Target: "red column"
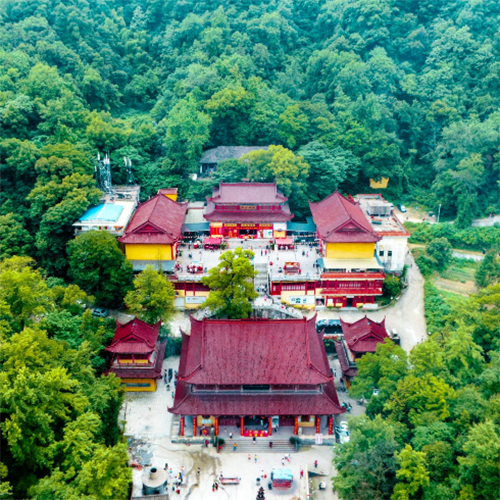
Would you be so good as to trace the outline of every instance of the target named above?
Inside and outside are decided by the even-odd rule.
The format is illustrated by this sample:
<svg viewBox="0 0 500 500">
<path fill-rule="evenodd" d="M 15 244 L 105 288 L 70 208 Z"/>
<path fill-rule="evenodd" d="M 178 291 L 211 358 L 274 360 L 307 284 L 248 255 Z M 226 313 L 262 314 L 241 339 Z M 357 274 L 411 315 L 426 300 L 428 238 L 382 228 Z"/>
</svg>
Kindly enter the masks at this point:
<svg viewBox="0 0 500 500">
<path fill-rule="evenodd" d="M 294 435 L 297 435 L 298 433 L 298 418 L 296 415 L 294 423 Z"/>
<path fill-rule="evenodd" d="M 181 417 L 180 422 L 180 435 L 183 436 L 185 435 L 185 422 L 184 417 Z"/>
<path fill-rule="evenodd" d="M 328 427 L 328 434 L 331 435 L 333 434 L 333 417 L 331 416 L 329 416 Z"/>
<path fill-rule="evenodd" d="M 193 416 L 193 437 L 196 437 L 197 433 L 197 417 L 195 416 Z"/>
<path fill-rule="evenodd" d="M 269 428 L 268 432 L 269 436 L 272 436 L 272 417 L 269 417 Z"/>
<path fill-rule="evenodd" d="M 219 424 L 218 417 L 215 417 L 215 436 L 218 436 L 219 434 Z"/>
<path fill-rule="evenodd" d="M 243 436 L 244 434 L 244 417 L 241 417 L 240 420 L 240 435 Z"/>
<path fill-rule="evenodd" d="M 320 431 L 320 426 L 321 418 L 322 417 L 318 416 L 316 418 L 316 433 L 319 433 Z"/>
</svg>

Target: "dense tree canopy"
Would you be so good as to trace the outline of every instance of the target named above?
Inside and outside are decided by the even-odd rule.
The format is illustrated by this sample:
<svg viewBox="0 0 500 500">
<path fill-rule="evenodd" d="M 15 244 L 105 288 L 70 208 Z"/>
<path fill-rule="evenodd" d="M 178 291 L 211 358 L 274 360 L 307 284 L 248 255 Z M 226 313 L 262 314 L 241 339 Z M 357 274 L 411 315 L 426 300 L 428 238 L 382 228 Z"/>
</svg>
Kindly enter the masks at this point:
<svg viewBox="0 0 500 500">
<path fill-rule="evenodd" d="M 98 500 L 105 498 L 111 500 L 126 498 L 131 477 L 125 444 L 119 443 L 118 414 L 123 398 L 119 380 L 112 376 L 100 377 L 105 366 L 103 356 L 104 346 L 110 342 L 114 331 L 113 325 L 92 317 L 89 310 L 85 311 L 84 304 L 90 300 L 78 286 L 47 282 L 34 267 L 34 262 L 25 257 L 13 257 L 2 262 L 0 273 L 0 300 L 2 305 L 0 361 L 2 368 L 0 379 L 2 422 L 2 479 L 6 479 L 1 491 L 11 486 L 14 498 L 42 498 L 53 499 L 86 498 Z"/>
<path fill-rule="evenodd" d="M 500 414 L 498 403 L 500 392 L 498 341 L 500 322 L 500 285 L 491 286 L 468 298 L 455 298 L 435 300 L 436 290 L 432 285 L 426 284 L 426 314 L 431 338 L 413 348 L 409 356 L 390 341 L 378 345 L 376 353 L 364 355 L 358 362 L 358 375 L 354 380 L 350 390 L 351 395 L 369 397 L 366 416 L 351 421 L 352 429 L 351 442 L 339 447 L 334 462 L 339 471 L 333 483 L 344 499 L 375 498 L 397 500 L 473 499 L 486 500 L 493 498 L 500 487 Z M 377 396 L 371 396 L 375 387 L 381 388 Z"/>
<path fill-rule="evenodd" d="M 389 177 L 388 198 L 414 197 L 433 210 L 440 204 L 442 217 L 457 217 L 457 227 L 466 227 L 472 217 L 500 212 L 498 183 L 500 122 L 497 50 L 499 14 L 496 0 L 446 0 L 432 4 L 428 2 L 324 0 L 284 4 L 276 1 L 235 2 L 229 7 L 222 1 L 134 0 L 126 4 L 113 0 L 102 2 L 75 0 L 67 5 L 55 0 L 34 3 L 5 0 L 1 3 L 0 43 L 0 161 L 4 186 L 1 216 L 14 212 L 38 242 L 41 259 L 50 247 L 49 225 L 56 245 L 63 249 L 64 226 L 85 203 L 66 202 L 42 222 L 31 207 L 40 203 L 27 196 L 41 178 L 57 184 L 64 176 L 92 174 L 90 159 L 98 150 L 114 153 L 114 182 L 124 182 L 124 172 L 117 160 L 124 154 L 132 158 L 135 177 L 143 186 L 143 197 L 148 198 L 164 182 L 178 185 L 182 194 L 200 198 L 205 193 L 192 181 L 202 149 L 220 145 L 275 145 L 299 152 L 309 166 L 309 183 L 321 186 L 320 190 L 302 185 L 291 191 L 292 203 L 300 208 L 303 199 L 323 197 L 337 187 L 346 192 L 368 192 L 370 178 Z M 47 267 L 64 274 L 61 264 L 46 261 Z M 304 166 L 301 181 L 307 178 Z"/>
</svg>

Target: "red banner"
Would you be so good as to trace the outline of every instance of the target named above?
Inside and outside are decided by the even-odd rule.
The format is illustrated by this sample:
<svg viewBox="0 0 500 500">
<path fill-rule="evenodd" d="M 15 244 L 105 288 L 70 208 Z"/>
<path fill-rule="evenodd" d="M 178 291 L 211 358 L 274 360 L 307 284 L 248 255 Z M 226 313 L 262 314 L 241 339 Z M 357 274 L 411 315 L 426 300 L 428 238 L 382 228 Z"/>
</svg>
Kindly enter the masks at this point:
<svg viewBox="0 0 500 500">
<path fill-rule="evenodd" d="M 316 433 L 320 433 L 320 427 L 321 417 L 317 416 L 319 417 L 316 417 Z"/>
<path fill-rule="evenodd" d="M 294 435 L 297 435 L 298 433 L 298 417 L 295 417 L 294 426 Z"/>
<path fill-rule="evenodd" d="M 185 424 L 184 417 L 181 417 L 180 422 L 180 435 L 183 436 L 185 435 Z"/>
<path fill-rule="evenodd" d="M 219 424 L 218 417 L 215 417 L 215 435 L 218 436 L 219 434 Z"/>
<path fill-rule="evenodd" d="M 331 435 L 332 435 L 333 431 L 333 418 L 331 415 L 329 418 L 328 430 L 328 434 Z"/>
<path fill-rule="evenodd" d="M 269 417 L 269 428 L 268 430 L 269 436 L 272 436 L 272 417 Z"/>
<path fill-rule="evenodd" d="M 244 417 L 241 417 L 240 422 L 240 435 L 243 436 L 244 434 Z"/>
<path fill-rule="evenodd" d="M 193 416 L 193 436 L 196 437 L 197 433 L 197 417 L 195 416 Z"/>
</svg>

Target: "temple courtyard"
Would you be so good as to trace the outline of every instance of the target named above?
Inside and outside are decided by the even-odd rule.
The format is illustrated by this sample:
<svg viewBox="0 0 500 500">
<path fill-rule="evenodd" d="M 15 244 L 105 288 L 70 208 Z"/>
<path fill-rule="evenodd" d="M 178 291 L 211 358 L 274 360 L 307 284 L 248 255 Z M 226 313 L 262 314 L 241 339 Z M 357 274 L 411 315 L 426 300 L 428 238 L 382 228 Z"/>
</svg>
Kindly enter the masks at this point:
<svg viewBox="0 0 500 500">
<path fill-rule="evenodd" d="M 282 462 L 284 454 L 275 449 L 271 454 L 268 445 L 270 438 L 257 438 L 254 444 L 251 438 L 242 438 L 235 431 L 232 440 L 229 436 L 230 428 L 220 427 L 220 435 L 226 442 L 220 453 L 211 445 L 207 448 L 202 444 L 189 445 L 171 442 L 175 417 L 166 410 L 173 404 L 173 382 L 168 385 L 160 379 L 156 392 L 128 392 L 125 396 L 125 401 L 120 417 L 124 424 L 125 435 L 128 440 L 130 457 L 133 465 L 133 497 L 140 497 L 142 493 L 142 476 L 146 465 L 172 468 L 173 477 L 184 467 L 185 479 L 178 495 L 169 488 L 171 498 L 198 500 L 223 498 L 233 500 L 255 500 L 260 485 L 264 486 L 266 499 L 278 498 L 287 499 L 296 498 L 306 500 L 306 483 L 307 469 L 324 475 L 310 478 L 309 485 L 310 498 L 331 500 L 339 498 L 332 490 L 331 481 L 334 471 L 332 463 L 334 452 L 333 446 L 301 446 L 298 452 L 290 452 L 291 461 Z M 291 468 L 295 482 L 291 489 L 268 489 L 269 476 L 272 468 Z M 350 402 L 352 406 L 351 413 L 340 416 L 336 420 L 347 420 L 352 416 L 364 413 L 364 407 L 359 405 L 344 392 L 338 390 L 340 386 L 337 378 L 336 383 L 340 402 Z M 212 485 L 222 472 L 225 477 L 240 477 L 241 481 L 239 485 L 220 486 L 217 492 L 212 492 Z M 287 441 L 294 429 L 281 427 L 278 433 L 273 436 L 274 442 Z M 164 369 L 178 370 L 180 357 L 169 357 L 164 360 Z M 331 368 L 340 373 L 339 361 L 329 358 Z M 318 491 L 318 484 L 321 480 L 327 483 L 327 490 Z M 233 451 L 233 442 L 238 442 L 237 451 Z M 305 475 L 301 479 L 301 469 Z M 318 467 L 313 466 L 317 459 Z M 196 473 L 200 466 L 200 475 Z M 169 477 L 169 485 L 173 484 Z"/>
</svg>

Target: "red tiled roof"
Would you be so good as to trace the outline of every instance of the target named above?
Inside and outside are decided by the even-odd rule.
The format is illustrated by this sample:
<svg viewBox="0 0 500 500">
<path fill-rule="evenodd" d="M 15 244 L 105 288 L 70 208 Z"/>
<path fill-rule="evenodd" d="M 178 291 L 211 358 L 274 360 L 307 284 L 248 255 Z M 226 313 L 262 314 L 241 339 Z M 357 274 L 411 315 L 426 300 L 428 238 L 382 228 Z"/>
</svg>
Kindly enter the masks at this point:
<svg viewBox="0 0 500 500">
<path fill-rule="evenodd" d="M 315 316 L 309 320 L 301 319 L 270 320 L 264 319 L 230 320 L 196 320 L 191 317 L 191 336 L 183 335 L 183 343 L 178 377 L 192 384 L 236 385 L 243 384 L 317 384 L 329 382 L 332 378 L 322 339 L 315 331 Z"/>
<path fill-rule="evenodd" d="M 291 214 L 287 203 L 279 210 L 266 210 L 246 211 L 240 210 L 236 211 L 222 210 L 215 209 L 212 202 L 208 202 L 207 207 L 207 212 L 204 216 L 205 219 L 211 222 L 237 222 L 260 223 L 267 222 L 271 223 L 276 222 L 286 222 L 292 219 L 295 215 Z"/>
<path fill-rule="evenodd" d="M 178 192 L 178 188 L 162 188 L 164 189 L 159 189 L 157 194 L 161 194 L 165 195 L 172 194 L 177 194 Z"/>
<path fill-rule="evenodd" d="M 187 208 L 187 203 L 178 203 L 158 193 L 157 195 L 144 203 L 139 205 L 133 217 L 127 227 L 124 236 L 118 240 L 123 243 L 154 244 L 173 244 L 179 239 Z"/>
<path fill-rule="evenodd" d="M 350 350 L 355 353 L 375 352 L 377 344 L 384 342 L 385 338 L 389 338 L 385 326 L 385 318 L 380 322 L 376 322 L 370 319 L 366 316 L 354 323 L 348 323 L 340 319 L 341 325 L 345 340 Z"/>
<path fill-rule="evenodd" d="M 375 232 L 364 214 L 358 203 L 347 199 L 336 190 L 332 195 L 317 203 L 309 202 L 310 207 L 319 235 L 323 241 L 334 243 L 365 243 L 376 242 L 382 239 Z"/>
<path fill-rule="evenodd" d="M 207 199 L 216 203 L 241 204 L 260 204 L 258 203 L 273 204 L 282 203 L 288 200 L 277 188 L 276 183 L 220 183 L 219 188 L 214 189 L 212 196 Z"/>
<path fill-rule="evenodd" d="M 344 345 L 342 342 L 334 340 L 334 346 L 336 350 L 343 375 L 345 376 L 352 377 L 357 376 L 357 369 L 350 365 L 345 350 Z"/>
<path fill-rule="evenodd" d="M 336 391 L 332 381 L 324 385 L 322 393 L 306 394 L 278 394 L 227 394 L 203 394 L 190 392 L 186 382 L 180 381 L 177 386 L 173 408 L 167 409 L 172 413 L 180 415 L 235 415 L 239 416 L 246 415 L 330 415 L 343 413 L 345 410 L 340 407 Z"/>
<path fill-rule="evenodd" d="M 134 319 L 123 325 L 116 321 L 116 328 L 114 337 L 110 346 L 106 348 L 106 351 L 114 353 L 133 354 L 153 352 L 158 338 L 161 322 L 151 325 L 135 317 Z"/>
<path fill-rule="evenodd" d="M 166 341 L 162 342 L 158 342 L 155 347 L 157 350 L 155 365 L 151 367 L 131 368 L 130 366 L 126 367 L 119 366 L 110 368 L 106 374 L 110 373 L 114 373 L 121 378 L 136 378 L 140 379 L 151 378 L 160 378 L 161 376 L 162 367 L 166 345 Z"/>
</svg>

